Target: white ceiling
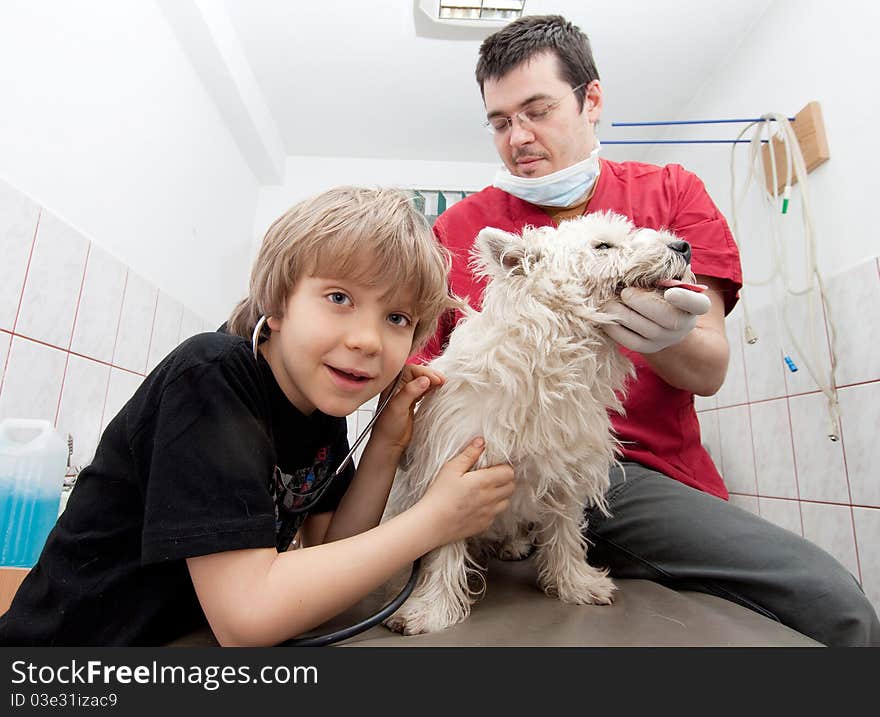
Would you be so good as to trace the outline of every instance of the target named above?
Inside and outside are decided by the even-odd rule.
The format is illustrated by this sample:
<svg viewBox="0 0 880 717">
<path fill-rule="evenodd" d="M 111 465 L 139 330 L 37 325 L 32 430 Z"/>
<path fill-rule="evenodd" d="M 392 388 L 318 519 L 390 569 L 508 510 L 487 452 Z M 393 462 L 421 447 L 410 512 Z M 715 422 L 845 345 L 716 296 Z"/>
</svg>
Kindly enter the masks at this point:
<svg viewBox="0 0 880 717">
<path fill-rule="evenodd" d="M 482 127 L 483 107 L 473 72 L 480 40 L 487 32 L 467 30 L 461 39 L 447 39 L 423 17 L 414 0 L 317 0 L 313 2 L 273 0 L 223 0 L 231 23 L 287 154 L 350 157 L 492 162 L 497 161 L 490 138 Z M 589 34 L 606 97 L 600 139 L 627 138 L 627 130 L 610 128 L 611 121 L 676 119 L 717 67 L 728 59 L 773 0 L 591 0 L 526 0 L 526 9 L 560 13 Z"/>
</svg>

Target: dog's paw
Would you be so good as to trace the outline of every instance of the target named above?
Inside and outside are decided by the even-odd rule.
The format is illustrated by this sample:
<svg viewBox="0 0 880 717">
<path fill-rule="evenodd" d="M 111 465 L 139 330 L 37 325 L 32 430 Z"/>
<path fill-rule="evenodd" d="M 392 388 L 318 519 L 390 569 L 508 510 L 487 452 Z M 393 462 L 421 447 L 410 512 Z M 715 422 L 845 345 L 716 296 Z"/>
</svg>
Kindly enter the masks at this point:
<svg viewBox="0 0 880 717">
<path fill-rule="evenodd" d="M 527 535 L 522 535 L 507 540 L 501 543 L 497 549 L 497 556 L 500 560 L 507 561 L 514 561 L 521 560 L 529 556 L 535 548 Z"/>
<path fill-rule="evenodd" d="M 387 628 L 394 632 L 405 635 L 419 634 L 419 631 L 414 631 L 414 627 L 407 619 L 407 618 L 399 613 L 396 613 L 385 620 L 383 623 Z"/>
<path fill-rule="evenodd" d="M 588 570 L 581 570 L 558 579 L 554 585 L 548 585 L 544 587 L 545 592 L 563 602 L 574 604 L 587 604 L 604 605 L 611 604 L 616 587 L 612 580 L 602 571 L 586 566 Z"/>
<path fill-rule="evenodd" d="M 438 632 L 462 621 L 469 615 L 470 610 L 468 606 L 450 603 L 446 604 L 441 600 L 429 603 L 422 600 L 418 600 L 412 603 L 407 602 L 391 616 L 385 620 L 383 624 L 393 631 L 405 635 L 413 635 Z"/>
<path fill-rule="evenodd" d="M 404 635 L 415 635 L 436 632 L 446 628 L 451 624 L 439 619 L 435 614 L 434 616 L 423 613 L 413 613 L 403 614 L 399 611 L 385 620 L 383 624 L 391 630 Z"/>
</svg>

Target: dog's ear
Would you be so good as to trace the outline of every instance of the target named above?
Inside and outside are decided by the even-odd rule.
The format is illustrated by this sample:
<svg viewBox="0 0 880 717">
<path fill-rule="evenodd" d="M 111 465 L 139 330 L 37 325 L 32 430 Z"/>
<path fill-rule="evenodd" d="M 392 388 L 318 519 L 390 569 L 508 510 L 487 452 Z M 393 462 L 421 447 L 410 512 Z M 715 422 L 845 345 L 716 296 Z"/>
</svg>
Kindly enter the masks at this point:
<svg viewBox="0 0 880 717">
<path fill-rule="evenodd" d="M 474 250 L 474 260 L 479 270 L 487 276 L 524 275 L 528 273 L 532 265 L 540 259 L 541 254 L 540 249 L 531 242 L 523 237 L 494 227 L 486 227 L 480 231 L 475 241 Z"/>
</svg>

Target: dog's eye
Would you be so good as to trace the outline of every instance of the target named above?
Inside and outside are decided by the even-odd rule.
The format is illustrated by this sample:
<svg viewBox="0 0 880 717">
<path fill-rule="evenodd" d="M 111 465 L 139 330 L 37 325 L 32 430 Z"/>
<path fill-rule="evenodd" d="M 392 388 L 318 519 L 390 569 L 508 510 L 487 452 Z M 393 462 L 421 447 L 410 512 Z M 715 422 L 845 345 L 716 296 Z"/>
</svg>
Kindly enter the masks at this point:
<svg viewBox="0 0 880 717">
<path fill-rule="evenodd" d="M 594 246 L 594 249 L 599 250 L 605 250 L 611 248 L 611 245 L 607 243 L 603 242 Z"/>
</svg>

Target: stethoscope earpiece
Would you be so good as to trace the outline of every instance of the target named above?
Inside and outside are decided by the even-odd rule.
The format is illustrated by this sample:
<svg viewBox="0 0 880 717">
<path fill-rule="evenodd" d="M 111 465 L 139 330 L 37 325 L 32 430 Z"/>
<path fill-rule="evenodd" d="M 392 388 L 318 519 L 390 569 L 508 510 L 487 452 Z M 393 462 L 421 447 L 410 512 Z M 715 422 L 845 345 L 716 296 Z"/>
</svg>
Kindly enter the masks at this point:
<svg viewBox="0 0 880 717">
<path fill-rule="evenodd" d="M 266 315 L 262 315 L 255 326 L 252 336 L 252 347 L 254 358 L 258 360 L 258 344 L 261 331 L 267 319 Z"/>
</svg>

